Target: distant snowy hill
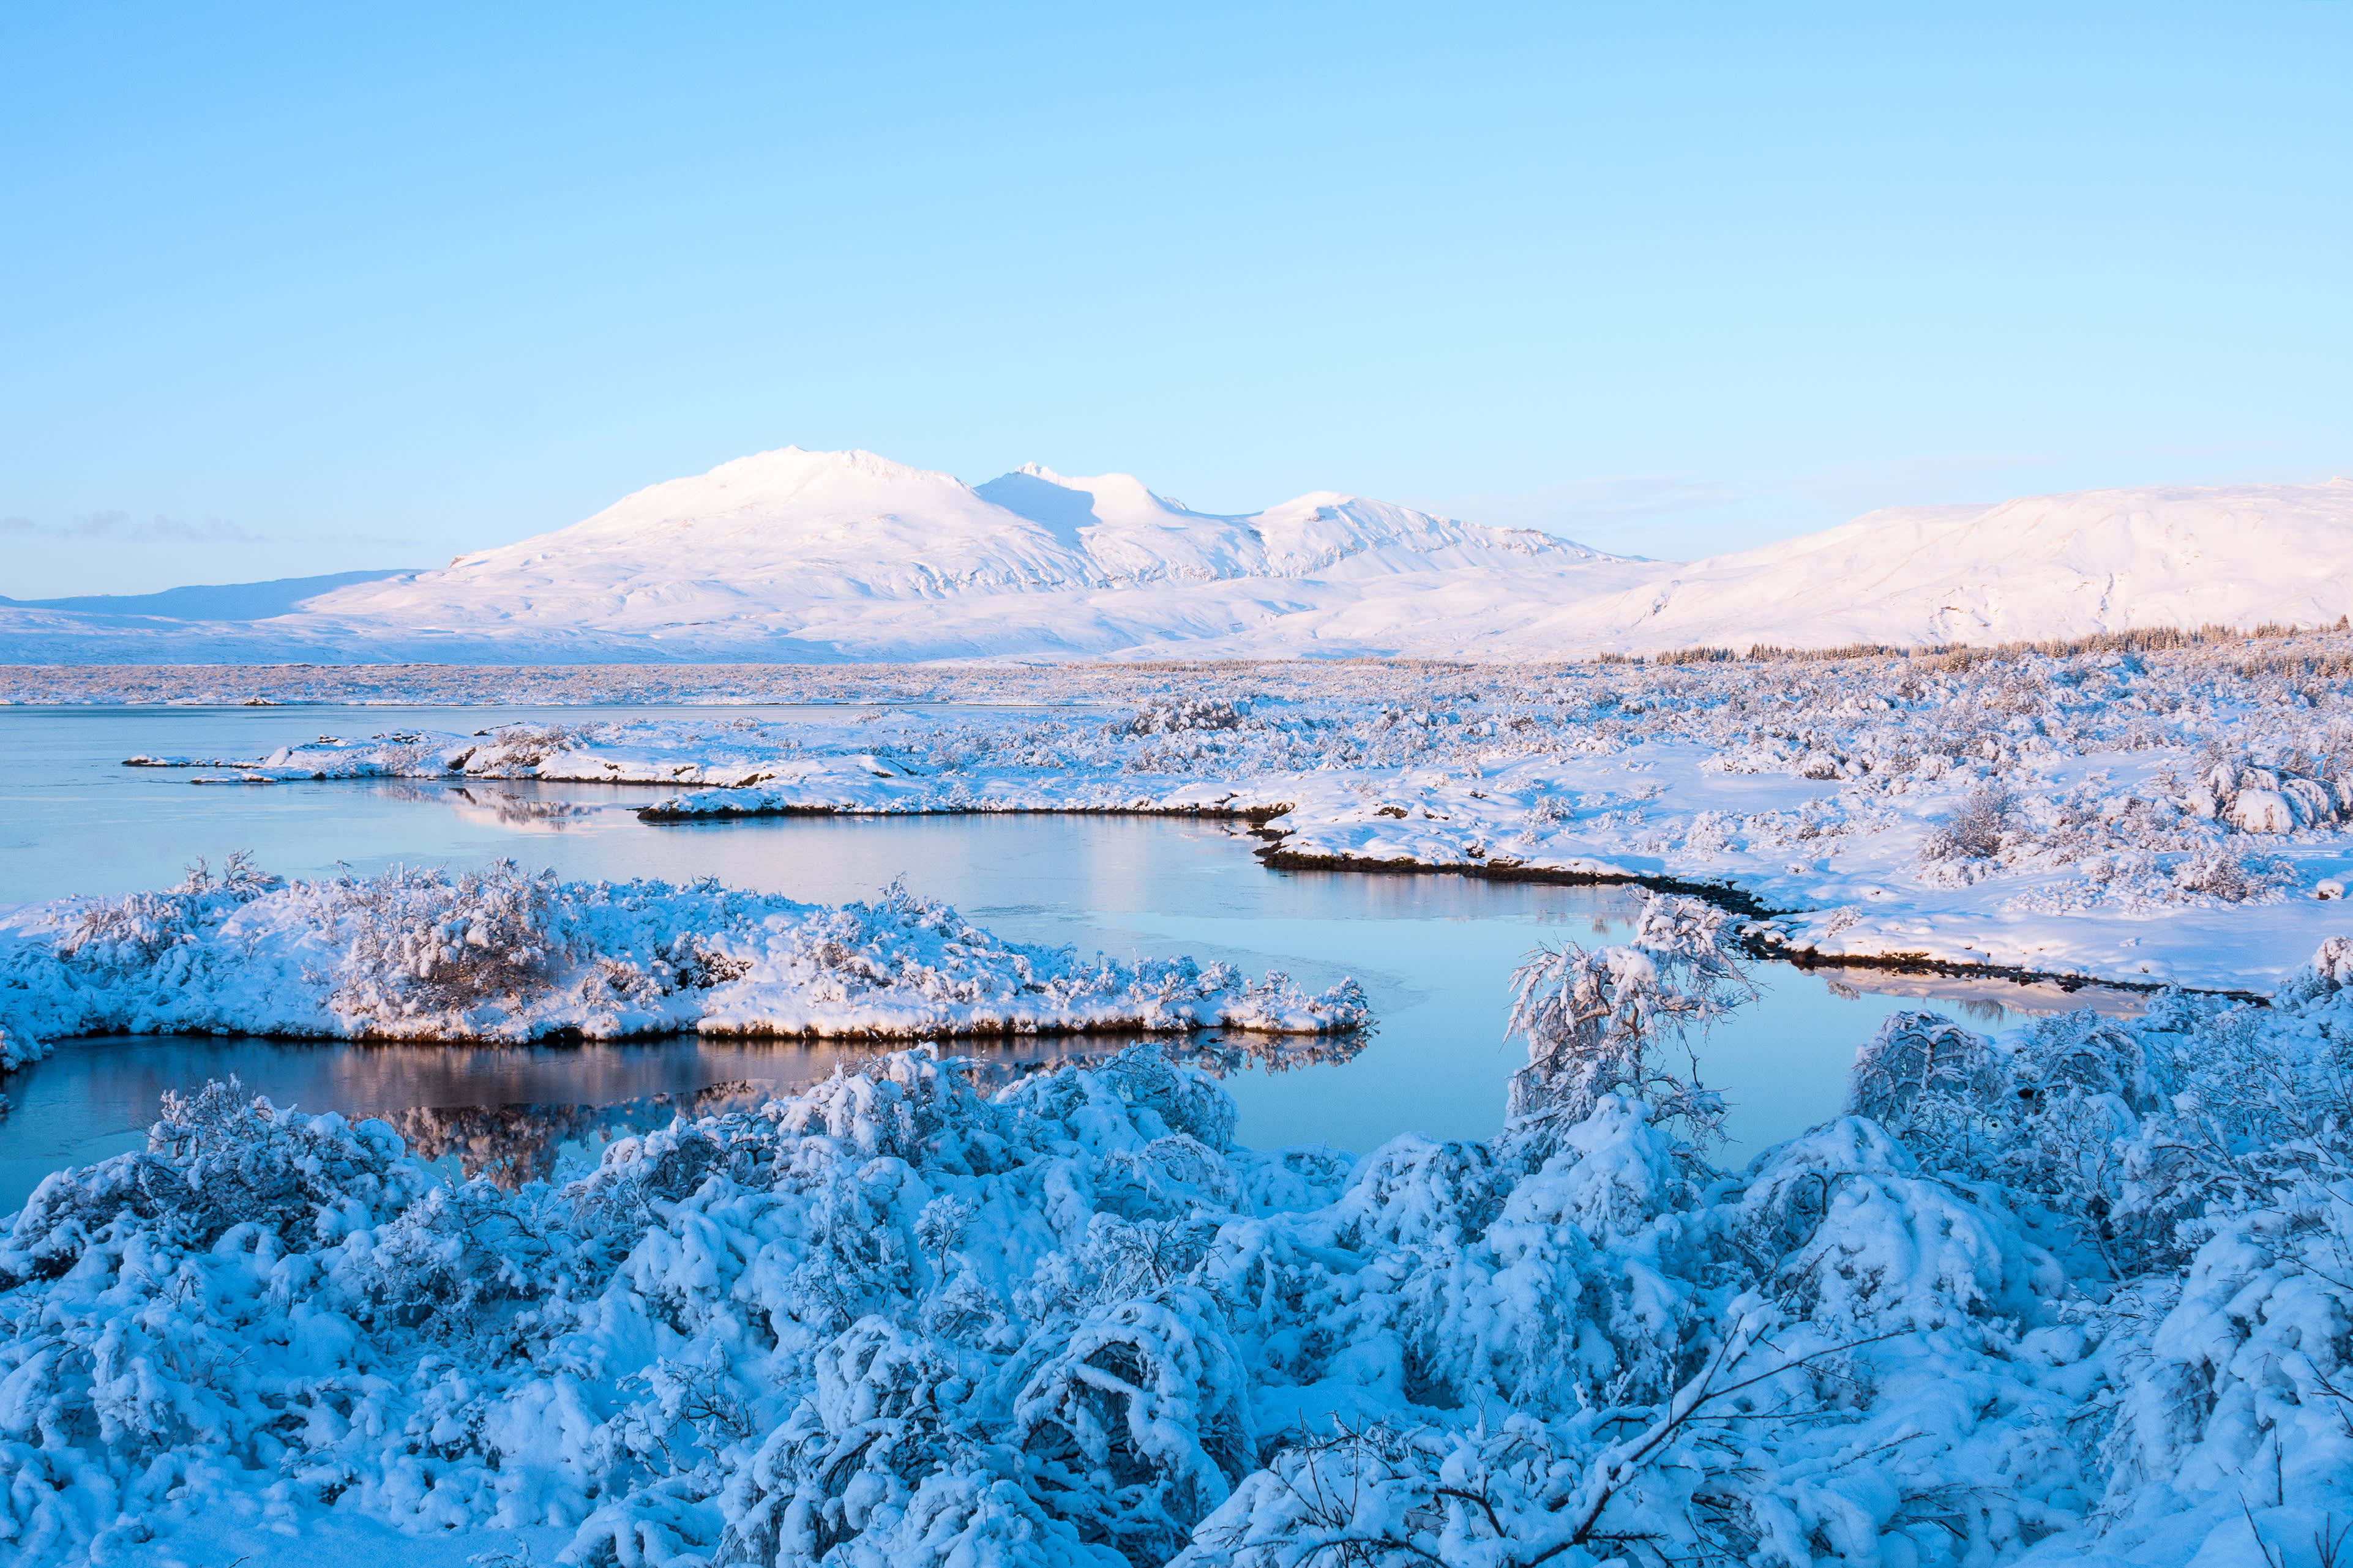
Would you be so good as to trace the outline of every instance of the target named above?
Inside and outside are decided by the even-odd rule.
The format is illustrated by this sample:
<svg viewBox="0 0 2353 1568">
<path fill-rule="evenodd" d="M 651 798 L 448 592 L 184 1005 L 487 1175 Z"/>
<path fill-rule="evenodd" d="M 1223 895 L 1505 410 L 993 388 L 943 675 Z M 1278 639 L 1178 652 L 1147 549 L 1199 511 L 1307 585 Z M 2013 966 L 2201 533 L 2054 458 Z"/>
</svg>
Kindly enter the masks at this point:
<svg viewBox="0 0 2353 1568">
<path fill-rule="evenodd" d="M 19 601 L 0 595 L 0 609 L 52 610 L 100 616 L 157 617 L 168 619 L 238 621 L 262 619 L 289 614 L 305 601 L 341 587 L 401 575 L 412 569 L 378 569 L 242 584 L 182 586 L 145 595 L 90 595 Z"/>
<path fill-rule="evenodd" d="M 2330 622 L 2353 606 L 2353 485 L 2096 491 L 1978 506 L 1878 511 L 1816 535 L 1683 566 L 1608 555 L 1541 532 L 1481 527 L 1368 499 L 1319 491 L 1247 516 L 1198 513 L 1124 475 L 1070 479 L 1033 465 L 977 486 L 863 453 L 786 448 L 645 489 L 572 527 L 457 559 L 448 567 L 336 586 L 257 620 L 194 609 L 127 615 L 0 603 L 0 662 L 909 660 L 938 658 L 1348 656 L 1536 658 L 1716 645 L 1986 642 L 2162 624 Z"/>
<path fill-rule="evenodd" d="M 1536 641 L 1576 637 L 1600 625 L 1613 646 L 1644 648 L 1760 641 L 1804 647 L 1862 642 L 1915 645 L 2044 639 L 2153 626 L 2328 624 L 2353 608 L 2353 481 L 2339 479 L 2324 485 L 2124 489 L 2021 499 L 1989 507 L 1925 507 L 1878 510 L 1817 534 L 1672 569 L 1655 581 L 1530 627 Z"/>
</svg>

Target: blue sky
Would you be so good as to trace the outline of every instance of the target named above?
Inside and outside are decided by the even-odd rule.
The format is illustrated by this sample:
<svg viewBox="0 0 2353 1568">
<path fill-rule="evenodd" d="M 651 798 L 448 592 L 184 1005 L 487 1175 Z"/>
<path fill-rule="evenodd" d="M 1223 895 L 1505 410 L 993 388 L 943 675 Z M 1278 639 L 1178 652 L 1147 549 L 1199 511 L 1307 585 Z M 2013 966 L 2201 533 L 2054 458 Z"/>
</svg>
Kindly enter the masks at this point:
<svg viewBox="0 0 2353 1568">
<path fill-rule="evenodd" d="M 1345 489 L 1679 558 L 1826 527 L 1868 507 L 2130 483 L 2315 479 L 2352 469 L 2353 6 L 2337 0 L 2195 5 L 1129 6 L 69 5 L 30 0 L 0 8 L 0 595 L 24 597 L 427 563 L 572 521 L 636 487 L 774 446 L 861 447 L 977 481 L 1032 458 L 1070 473 L 1125 469 L 1202 509 L 1246 510 L 1309 489 Z"/>
</svg>

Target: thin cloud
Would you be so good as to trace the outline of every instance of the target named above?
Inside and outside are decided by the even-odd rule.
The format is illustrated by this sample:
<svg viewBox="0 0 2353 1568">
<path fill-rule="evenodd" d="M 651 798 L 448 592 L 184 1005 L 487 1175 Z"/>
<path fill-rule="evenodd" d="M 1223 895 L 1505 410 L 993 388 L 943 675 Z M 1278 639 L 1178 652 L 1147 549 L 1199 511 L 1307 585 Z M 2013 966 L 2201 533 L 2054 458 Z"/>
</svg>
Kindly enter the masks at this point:
<svg viewBox="0 0 2353 1568">
<path fill-rule="evenodd" d="M 116 510 L 80 514 L 63 523 L 44 523 L 21 515 L 0 519 L 0 535 L 67 540 L 102 540 L 132 542 L 232 543 L 269 543 L 269 539 L 233 522 L 216 518 L 195 521 L 159 515 L 139 520 L 126 512 Z"/>
</svg>

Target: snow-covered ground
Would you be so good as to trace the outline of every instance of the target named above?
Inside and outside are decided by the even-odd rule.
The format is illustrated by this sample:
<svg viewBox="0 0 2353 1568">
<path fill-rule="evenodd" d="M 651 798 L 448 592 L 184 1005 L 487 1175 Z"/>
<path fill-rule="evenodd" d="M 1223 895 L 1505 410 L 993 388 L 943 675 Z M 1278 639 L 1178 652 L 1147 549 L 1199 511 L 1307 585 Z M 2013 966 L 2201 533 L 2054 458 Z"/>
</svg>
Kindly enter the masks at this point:
<svg viewBox="0 0 2353 1568">
<path fill-rule="evenodd" d="M 26 1564 L 427 1563 L 878 1568 L 1246 1568 L 1700 1562 L 1951 1568 L 2093 1562 L 2164 1568 L 2327 1565 L 2353 1515 L 2353 1436 L 2346 1420 L 2353 1152 L 2341 1104 L 2353 1016 L 2353 946 L 2331 943 L 2265 1007 L 2173 995 L 2131 1023 L 2064 1014 L 1989 1041 L 1934 1015 L 1900 1014 L 1859 1049 L 1845 1113 L 1729 1173 L 1707 1163 L 1708 1098 L 1672 1075 L 1676 1026 L 1738 1004 L 1720 914 L 1662 899 L 1628 947 L 1564 952 L 1525 973 L 1515 1016 L 1530 1049 L 1504 1134 L 1482 1144 L 1401 1137 L 1359 1160 L 1330 1149 L 1249 1150 L 1223 1090 L 1147 1045 L 1099 1067 L 1049 1070 L 984 1096 L 951 1061 L 911 1051 L 794 1095 L 624 1139 L 553 1184 L 451 1185 L 381 1124 L 280 1111 L 221 1085 L 168 1102 L 145 1150 L 50 1177 L 0 1237 L 0 1560 Z"/>
<path fill-rule="evenodd" d="M 369 775 L 533 778 L 677 785 L 643 810 L 650 822 L 792 812 L 1070 811 L 1212 812 L 1260 819 L 1274 863 L 1443 868 L 1495 875 L 1587 876 L 1705 887 L 1742 911 L 1767 913 L 1756 940 L 1818 958 L 1949 963 L 2136 984 L 2266 992 L 2324 938 L 2353 929 L 2353 732 L 2337 715 L 2353 663 L 2353 636 L 2316 635 L 2150 651 L 1573 666 L 1282 665 L 937 671 L 883 689 L 904 698 L 1092 704 L 1060 710 L 860 707 L 792 717 L 514 726 L 486 734 L 404 732 L 304 741 L 291 714 L 288 745 L 264 757 L 137 759 L 193 767 L 195 779 L 268 782 Z M 842 673 L 761 674 L 761 696 L 833 700 L 861 689 Z M 406 695 L 457 694 L 459 674 L 436 670 Z M 716 673 L 702 687 L 670 673 L 674 697 L 728 690 Z M 316 676 L 249 674 L 283 696 Z M 607 672 L 581 672 L 572 689 L 596 691 Z M 542 693 L 564 689 L 555 672 L 531 672 Z"/>
<path fill-rule="evenodd" d="M 2108 489 L 1983 505 L 1894 509 L 1762 549 L 1683 565 L 1611 556 L 1539 531 L 1486 528 L 1359 496 L 1318 491 L 1246 516 L 1198 513 L 1122 474 L 1072 479 L 1034 466 L 976 486 L 863 453 L 783 449 L 650 487 L 565 530 L 461 556 L 446 567 L 331 588 L 290 608 L 255 584 L 250 615 L 146 605 L 67 608 L 0 605 L 0 660 L 12 663 L 792 661 L 1396 656 L 1535 658 L 1704 646 L 1978 645 L 2169 625 L 2334 625 L 2353 607 L 2353 484 Z M 185 590 L 188 605 L 231 603 L 232 589 Z"/>
<path fill-rule="evenodd" d="M 669 699 L 834 701 L 786 713 L 724 712 L 321 738 L 289 710 L 283 745 L 262 755 L 131 759 L 234 786 L 300 791 L 337 777 L 581 780 L 642 786 L 649 826 L 769 812 L 1208 811 L 1251 816 L 1278 862 L 1639 879 L 1709 889 L 1652 900 L 1627 945 L 1539 954 L 1519 975 L 1513 1020 L 1530 1057 L 1493 1141 L 1250 1151 L 1223 1089 L 1154 1046 L 992 1086 L 934 1047 L 772 1100 L 720 1095 L 542 1180 L 456 1184 L 422 1159 L 474 1129 L 434 1116 L 393 1127 L 280 1111 L 223 1085 L 167 1104 L 145 1151 L 50 1176 L 0 1237 L 0 1563 L 206 1565 L 320 1561 L 862 1568 L 1529 1568 L 1555 1563 L 2328 1568 L 2353 1522 L 2353 731 L 2341 719 L 2353 635 L 2155 648 L 1662 664 L 1184 666 L 1020 670 L 662 672 Z M 0 919 L 0 1026 L 19 1058 L 53 1036 L 98 1029 L 238 1029 L 317 1037 L 523 1037 L 707 1028 L 930 1037 L 1063 1028 L 1345 1030 L 1363 1002 L 1183 963 L 1121 963 L 1002 942 L 909 892 L 834 910 L 702 884 L 566 884 L 511 868 L 280 885 L 236 865 L 165 892 L 17 908 Z M 1753 943 L 2270 994 L 2268 1005 L 2164 990 L 2137 1018 L 2059 1013 L 1989 1040 L 1933 1012 L 1899 1014 L 1858 1049 L 1844 1113 L 1731 1172 L 1710 1164 L 1721 1101 L 1678 1073 L 1688 1035 L 1741 1005 Z M 608 695 L 612 671 L 368 671 L 386 700 Z M 251 669 L 172 678 L 283 701 L 352 677 Z"/>
</svg>

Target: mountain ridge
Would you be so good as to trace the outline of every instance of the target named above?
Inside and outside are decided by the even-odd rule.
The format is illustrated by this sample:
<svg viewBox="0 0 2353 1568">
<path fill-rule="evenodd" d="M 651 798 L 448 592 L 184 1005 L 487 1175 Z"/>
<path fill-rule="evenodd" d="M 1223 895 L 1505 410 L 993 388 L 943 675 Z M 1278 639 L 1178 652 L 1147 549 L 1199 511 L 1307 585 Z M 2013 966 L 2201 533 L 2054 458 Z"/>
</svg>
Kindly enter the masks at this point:
<svg viewBox="0 0 2353 1568">
<path fill-rule="evenodd" d="M 1249 514 L 1200 513 L 1124 474 L 1069 477 L 1034 462 L 977 486 L 863 451 L 812 452 L 787 447 L 638 489 L 581 521 L 423 571 L 332 587 L 264 619 L 139 620 L 0 602 L 0 658 L 16 662 L 340 662 L 920 661 L 924 659 L 1336 657 L 1568 658 L 1701 646 L 1942 645 L 2064 637 L 2156 625 L 2333 623 L 2353 606 L 2353 484 L 2117 488 L 1976 505 L 1886 508 L 1810 535 L 1687 563 L 1615 556 L 1535 531 L 1490 528 L 1342 491 L 1314 491 Z"/>
</svg>

